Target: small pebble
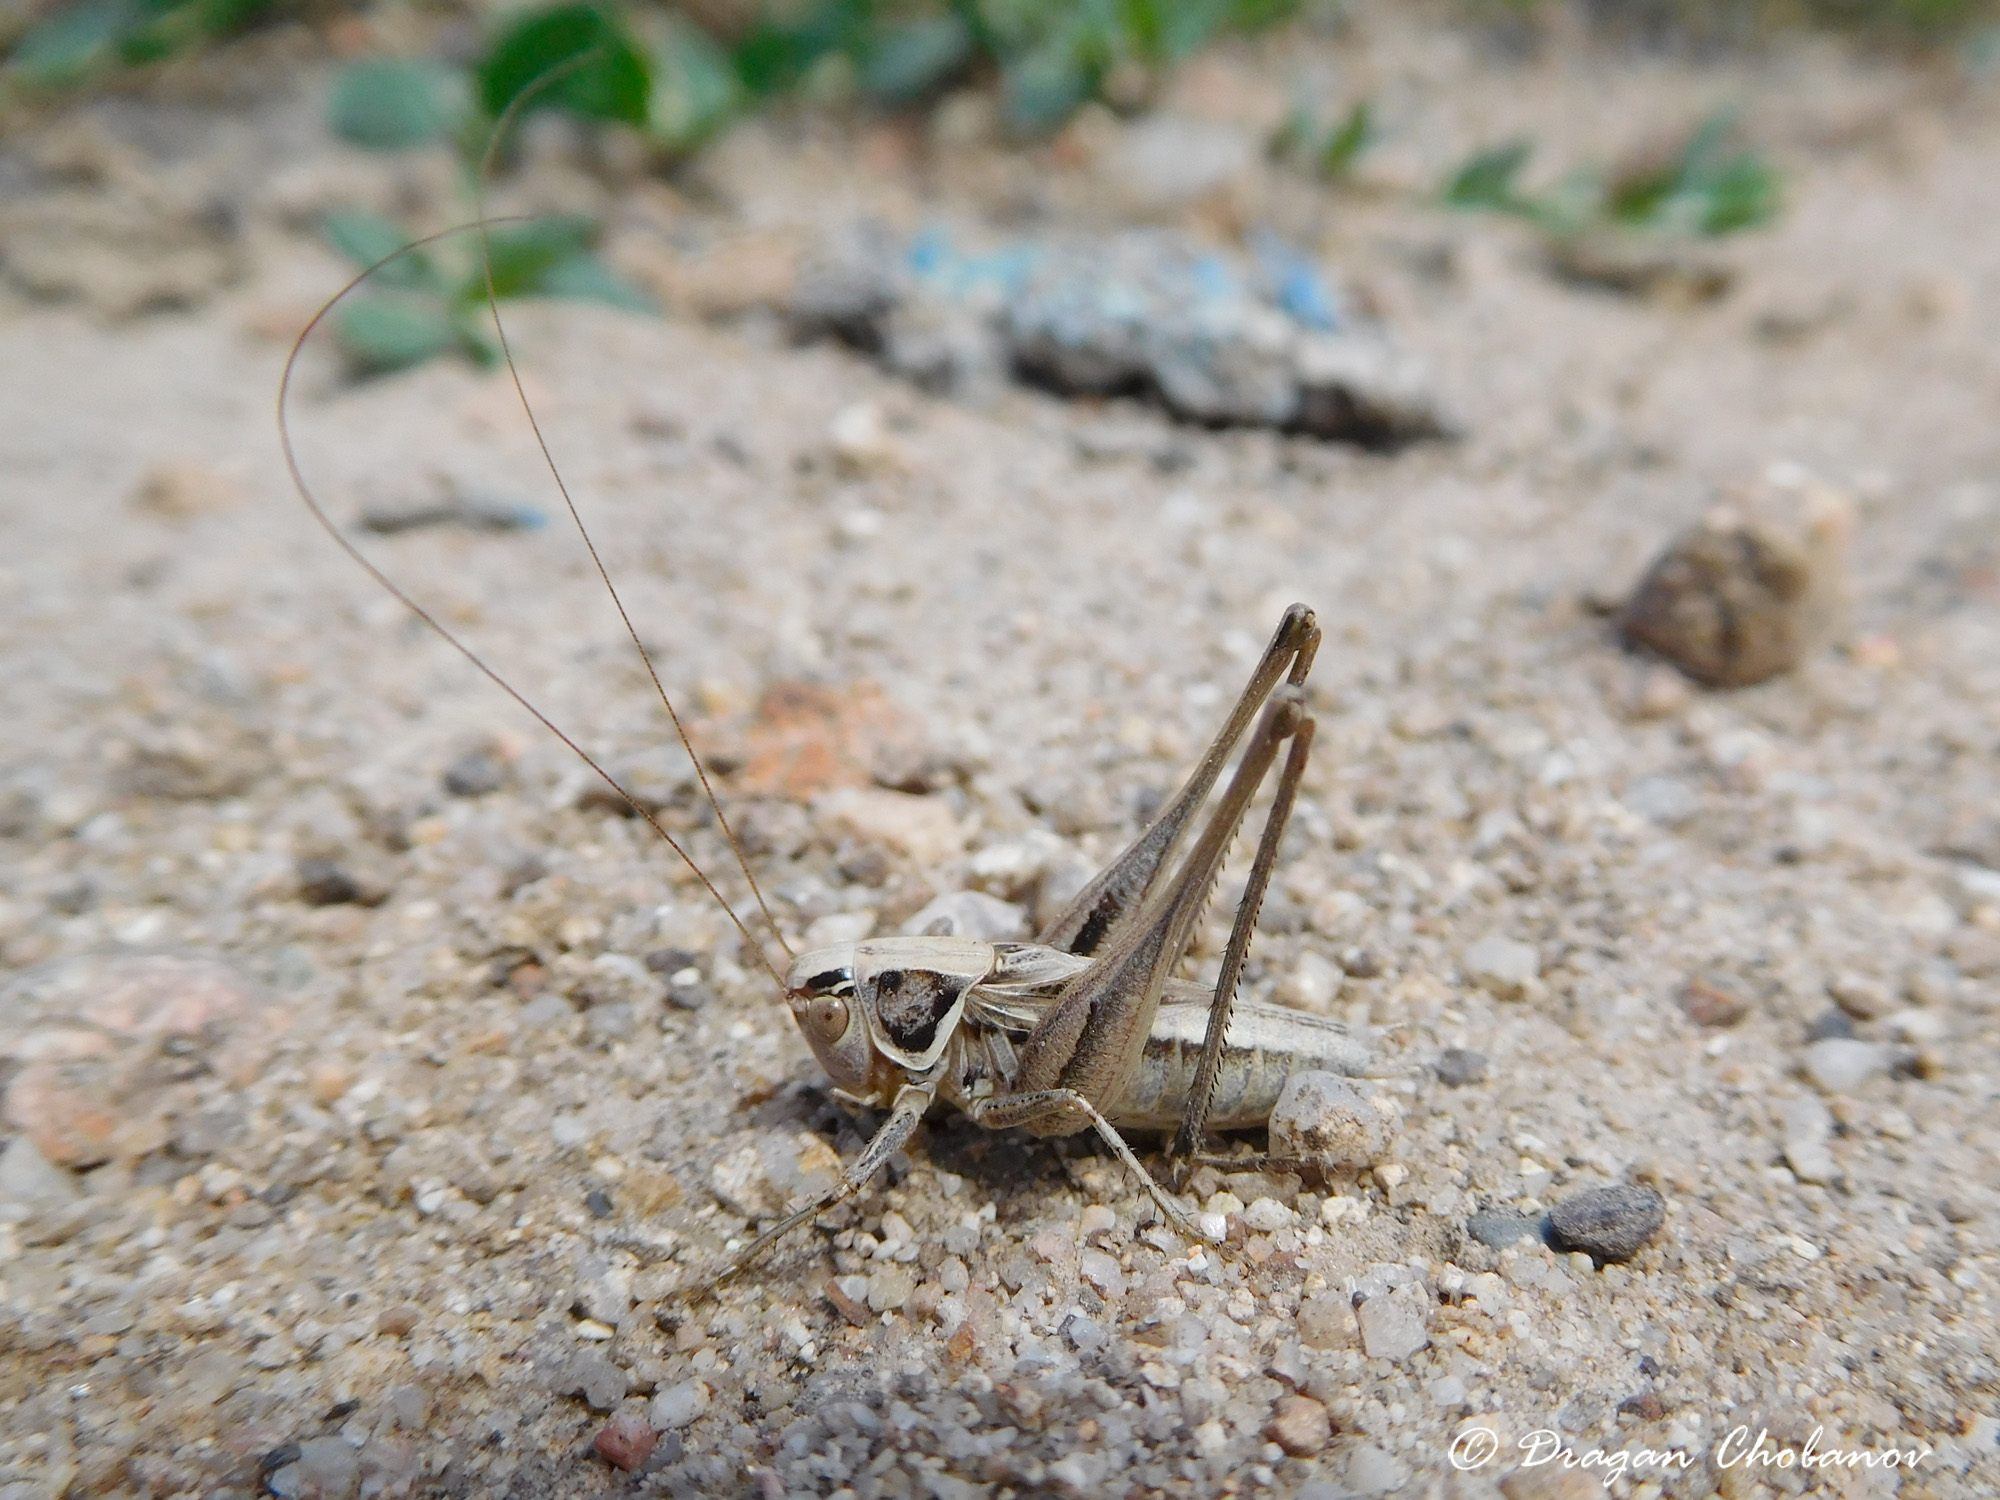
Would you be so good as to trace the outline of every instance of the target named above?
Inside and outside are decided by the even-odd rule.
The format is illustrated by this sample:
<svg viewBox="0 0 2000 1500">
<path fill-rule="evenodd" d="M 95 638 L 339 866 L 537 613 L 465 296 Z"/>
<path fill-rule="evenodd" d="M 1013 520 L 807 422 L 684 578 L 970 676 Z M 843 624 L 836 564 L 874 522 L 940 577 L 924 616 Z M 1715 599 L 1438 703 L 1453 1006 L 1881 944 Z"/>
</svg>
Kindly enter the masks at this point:
<svg viewBox="0 0 2000 1500">
<path fill-rule="evenodd" d="M 1308 1396 L 1295 1394 L 1280 1397 L 1274 1406 L 1272 1418 L 1266 1429 L 1267 1435 L 1292 1457 L 1305 1458 L 1318 1454 L 1332 1438 L 1332 1424 L 1327 1408 L 1320 1402 Z"/>
<path fill-rule="evenodd" d="M 1353 1326 L 1353 1309 L 1347 1299 L 1332 1291 L 1310 1295 L 1301 1303 L 1296 1322 L 1301 1343 L 1311 1349 L 1333 1349 L 1343 1347 L 1352 1342 L 1349 1331 Z"/>
<path fill-rule="evenodd" d="M 361 884 L 332 860 L 321 858 L 308 858 L 297 861 L 296 871 L 299 899 L 310 906 L 324 906 L 359 903 L 364 895 Z"/>
<path fill-rule="evenodd" d="M 1694 528 L 1675 539 L 1654 563 L 1621 614 L 1620 625 L 1627 642 L 1657 652 L 1697 681 L 1713 687 L 1739 687 L 1761 682 L 1796 665 L 1808 651 L 1837 629 L 1843 615 L 1848 545 L 1855 526 L 1854 502 L 1793 466 L 1773 465 L 1764 477 L 1735 489 Z"/>
<path fill-rule="evenodd" d="M 621 1413 L 600 1429 L 593 1439 L 592 1446 L 597 1453 L 618 1469 L 629 1472 L 639 1469 L 653 1453 L 658 1441 L 655 1429 L 635 1413 Z"/>
<path fill-rule="evenodd" d="M 1436 1066 L 1438 1080 L 1447 1086 L 1461 1087 L 1483 1082 L 1488 1074 L 1489 1060 L 1485 1054 L 1465 1048 L 1449 1048 L 1440 1053 Z"/>
<path fill-rule="evenodd" d="M 1876 1019 L 1888 1013 L 1894 1006 L 1894 997 L 1888 987 L 1880 981 L 1856 974 L 1848 973 L 1838 976 L 1827 985 L 1828 993 L 1844 1012 L 1855 1019 L 1865 1021 Z"/>
<path fill-rule="evenodd" d="M 442 776 L 442 785 L 450 795 L 467 798 L 483 797 L 497 791 L 505 784 L 506 772 L 504 764 L 489 752 L 473 751 L 463 755 L 449 765 Z"/>
<path fill-rule="evenodd" d="M 1372 1444 L 1363 1444 L 1350 1451 L 1345 1478 L 1348 1489 L 1357 1495 L 1367 1497 L 1386 1495 L 1404 1488 L 1409 1477 L 1407 1468 L 1383 1448 Z"/>
<path fill-rule="evenodd" d="M 378 1333 L 390 1337 L 404 1337 L 414 1331 L 421 1321 L 421 1315 L 418 1309 L 405 1305 L 384 1310 L 377 1318 L 375 1326 Z"/>
<path fill-rule="evenodd" d="M 1566 1470 L 1553 1462 L 1540 1466 L 1519 1468 L 1499 1482 L 1499 1491 L 1506 1500 L 1601 1500 L 1606 1493 L 1605 1487 L 1596 1473 L 1579 1468 Z"/>
<path fill-rule="evenodd" d="M 1545 1230 L 1545 1217 L 1502 1209 L 1486 1209 L 1472 1215 L 1466 1226 L 1467 1233 L 1480 1243 L 1497 1250 L 1525 1240 L 1540 1241 Z"/>
<path fill-rule="evenodd" d="M 1268 1119 L 1271 1155 L 1282 1160 L 1311 1162 L 1323 1168 L 1368 1167 L 1387 1156 L 1396 1134 L 1395 1122 L 1342 1076 L 1311 1071 L 1291 1075 Z"/>
<path fill-rule="evenodd" d="M 1823 1184 L 1833 1181 L 1838 1169 L 1828 1146 L 1834 1127 L 1833 1116 L 1825 1104 L 1815 1096 L 1808 1095 L 1786 1102 L 1783 1113 L 1783 1147 L 1786 1160 L 1801 1182 Z"/>
<path fill-rule="evenodd" d="M 1101 1325 L 1085 1314 L 1074 1313 L 1064 1320 L 1061 1329 L 1063 1335 L 1078 1352 L 1090 1353 L 1103 1348 L 1108 1341 L 1108 1336 Z"/>
<path fill-rule="evenodd" d="M 1408 1359 L 1428 1345 L 1430 1300 L 1427 1288 L 1420 1284 L 1406 1284 L 1360 1300 L 1354 1308 L 1364 1351 L 1369 1357 L 1399 1361 Z"/>
<path fill-rule="evenodd" d="M 579 1395 L 594 1412 L 607 1413 L 626 1397 L 630 1387 L 628 1373 L 600 1352 L 590 1351 L 574 1355 L 562 1369 L 555 1384 L 556 1395 Z"/>
<path fill-rule="evenodd" d="M 271 1494 L 285 1500 L 346 1500 L 356 1494 L 360 1483 L 360 1459 L 357 1450 L 340 1437 L 323 1437 L 304 1440 L 297 1444 L 297 1457 L 267 1474 L 265 1485 Z"/>
<path fill-rule="evenodd" d="M 1955 966 L 1946 960 L 1932 959 L 1913 966 L 1904 977 L 1904 994 L 1913 1005 L 1932 1007 L 1946 1007 L 1956 999 L 1959 987 L 1959 975 Z"/>
<path fill-rule="evenodd" d="M 1291 1223 L 1294 1217 L 1291 1211 L 1278 1201 L 1268 1197 L 1259 1197 L 1244 1210 L 1243 1221 L 1246 1227 L 1254 1233 L 1270 1234 Z"/>
<path fill-rule="evenodd" d="M 870 1311 L 877 1313 L 901 1309 L 908 1301 L 915 1289 L 915 1278 L 910 1270 L 898 1265 L 890 1265 L 877 1270 L 868 1278 L 866 1300 Z"/>
<path fill-rule="evenodd" d="M 402 1384 L 391 1388 L 385 1399 L 385 1404 L 398 1428 L 403 1431 L 413 1433 L 421 1432 L 429 1418 L 430 1404 L 427 1394 L 421 1387 L 410 1384 Z"/>
<path fill-rule="evenodd" d="M 1747 1015 L 1750 1009 L 1750 1001 L 1733 986 L 1723 981 L 1705 977 L 1693 977 L 1684 986 L 1679 999 L 1682 1010 L 1695 1025 L 1706 1027 L 1727 1027 L 1735 1025 Z"/>
<path fill-rule="evenodd" d="M 1888 1071 L 1894 1060 L 1891 1050 L 1885 1046 L 1848 1037 L 1829 1037 L 1813 1041 L 1805 1050 L 1804 1067 L 1807 1075 L 1822 1092 L 1834 1094 L 1849 1092 L 1877 1075 Z"/>
<path fill-rule="evenodd" d="M 1663 827 L 1677 827 L 1691 820 L 1701 809 L 1701 796 L 1697 789 L 1682 778 L 1661 774 L 1638 777 L 1627 789 L 1622 800 L 1630 810 Z M 1685 697 L 1686 687 L 1668 672 L 1668 680 L 1674 681 Z"/>
<path fill-rule="evenodd" d="M 1383 971 L 1381 960 L 1375 952 L 1365 947 L 1351 946 L 1342 950 L 1339 956 L 1340 966 L 1348 977 L 1365 980 L 1379 977 Z"/>
<path fill-rule="evenodd" d="M 1122 1296 L 1126 1288 L 1126 1280 L 1123 1272 L 1115 1258 L 1105 1252 L 1087 1247 L 1078 1254 L 1078 1268 L 1080 1276 L 1107 1297 Z"/>
<path fill-rule="evenodd" d="M 1101 1234 L 1110 1233 L 1116 1229 L 1117 1221 L 1115 1212 L 1106 1205 L 1093 1204 L 1084 1208 L 1080 1220 L 1080 1236 L 1087 1240 Z"/>
<path fill-rule="evenodd" d="M 963 850 L 967 833 L 948 802 L 940 799 L 874 787 L 845 786 L 831 791 L 814 808 L 830 832 L 884 845 L 903 854 L 920 867 L 932 868 L 958 856 Z"/>
<path fill-rule="evenodd" d="M 1554 1205 L 1549 1214 L 1549 1239 L 1561 1249 L 1587 1252 L 1597 1261 L 1621 1262 L 1632 1258 L 1664 1224 L 1666 1202 L 1656 1190 L 1646 1186 L 1618 1185 L 1584 1190 Z"/>
<path fill-rule="evenodd" d="M 1807 1026 L 1806 1037 L 1809 1043 L 1829 1039 L 1852 1039 L 1855 1033 L 1852 1020 L 1847 1012 L 1837 1007 L 1829 1007 L 1817 1015 Z"/>
<path fill-rule="evenodd" d="M 1526 997 L 1539 980 L 1540 954 L 1534 946 L 1494 933 L 1477 941 L 1466 950 L 1463 960 L 1468 977 L 1500 998 L 1509 999 Z"/>
<path fill-rule="evenodd" d="M 667 1431 L 678 1431 L 690 1425 L 708 1408 L 710 1397 L 709 1388 L 698 1380 L 661 1388 L 654 1396 L 648 1409 L 648 1416 L 653 1427 Z"/>
<path fill-rule="evenodd" d="M 1302 954 L 1281 987 L 1281 995 L 1286 1003 L 1311 1012 L 1326 1013 L 1331 1009 L 1346 976 L 1343 970 L 1322 955 L 1309 950 Z"/>
<path fill-rule="evenodd" d="M 1903 1041 L 1917 1045 L 1937 1044 L 1946 1040 L 1950 1034 L 1951 1024 L 1949 1015 L 1943 1011 L 1912 1008 L 1895 1012 L 1884 1019 L 1884 1027 L 1892 1035 Z"/>
</svg>

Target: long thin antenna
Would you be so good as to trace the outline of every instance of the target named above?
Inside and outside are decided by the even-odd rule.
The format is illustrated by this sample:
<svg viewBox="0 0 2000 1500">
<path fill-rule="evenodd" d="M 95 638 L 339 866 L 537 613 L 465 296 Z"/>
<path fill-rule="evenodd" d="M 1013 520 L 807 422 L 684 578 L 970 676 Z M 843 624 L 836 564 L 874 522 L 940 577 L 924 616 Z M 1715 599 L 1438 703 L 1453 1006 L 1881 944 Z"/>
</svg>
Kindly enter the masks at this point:
<svg viewBox="0 0 2000 1500">
<path fill-rule="evenodd" d="M 651 655 L 634 624 L 561 473 L 523 385 L 500 312 L 493 271 L 484 193 L 504 134 L 530 97 L 593 55 L 587 52 L 543 76 L 512 100 L 497 121 L 484 152 L 475 184 L 475 207 L 488 307 L 511 381 L 549 473 L 662 703 L 766 924 L 788 959 L 794 956 L 776 922 L 681 719 L 666 690 Z"/>
<path fill-rule="evenodd" d="M 335 523 L 306 480 L 292 437 L 289 416 L 290 394 L 299 359 L 308 340 L 344 299 L 380 270 L 409 255 L 458 234 L 476 230 L 480 236 L 489 303 L 515 387 L 558 488 L 662 700 L 770 930 L 789 959 L 792 953 L 773 917 L 697 755 L 555 465 L 529 403 L 499 319 L 487 236 L 491 225 L 522 221 L 522 215 L 488 219 L 480 192 L 478 221 L 426 235 L 359 272 L 317 311 L 294 342 L 285 362 L 277 394 L 276 414 L 283 457 L 296 490 L 319 525 L 364 572 L 568 748 L 634 810 L 686 866 L 757 955 L 760 963 L 782 989 L 784 980 L 765 948 L 689 852 L 621 782 L 528 698 L 359 549 Z M 517 96 L 496 124 L 494 141 L 533 90 Z M 481 177 L 494 155 L 490 144 Z M 558 75 L 551 73 L 536 85 L 541 88 Z"/>
</svg>

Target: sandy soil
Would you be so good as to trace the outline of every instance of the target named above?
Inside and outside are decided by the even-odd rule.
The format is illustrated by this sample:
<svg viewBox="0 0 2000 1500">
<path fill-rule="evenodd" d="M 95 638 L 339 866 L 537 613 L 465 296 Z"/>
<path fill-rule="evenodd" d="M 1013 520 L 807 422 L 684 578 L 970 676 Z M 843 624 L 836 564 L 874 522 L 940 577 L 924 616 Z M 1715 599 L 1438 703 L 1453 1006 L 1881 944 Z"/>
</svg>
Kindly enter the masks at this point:
<svg viewBox="0 0 2000 1500">
<path fill-rule="evenodd" d="M 5 820 L 6 1220 L 0 1238 L 0 1494 L 1240 1494 L 1585 1495 L 1599 1476 L 1519 1466 L 1531 1431 L 1607 1457 L 1678 1448 L 1690 1467 L 1618 1476 L 1611 1494 L 1980 1494 L 1995 1486 L 2000 918 L 2000 116 L 1990 84 L 1803 43 L 1701 66 L 1560 42 L 1531 58 L 1371 12 L 1348 33 L 1224 50 L 1181 78 L 1166 107 L 1217 128 L 1272 122 L 1296 79 L 1376 98 L 1389 133 L 1359 189 L 1336 193 L 1256 162 L 1178 203 L 1173 182 L 1133 186 L 1108 116 L 1028 157 L 982 143 L 970 101 L 943 140 L 808 120 L 745 129 L 682 186 L 619 195 L 619 254 L 666 279 L 703 256 L 709 306 L 757 300 L 758 256 L 854 216 L 1046 227 L 1163 217 L 1211 234 L 1269 221 L 1304 239 L 1427 360 L 1464 437 L 1383 457 L 1264 433 L 1177 430 L 1143 407 L 1008 391 L 974 406 L 927 398 L 840 349 L 788 347 L 769 318 L 645 320 L 569 305 L 509 314 L 535 407 L 670 688 L 735 775 L 722 780 L 787 935 L 883 929 L 970 881 L 1031 904 L 1036 868 L 1107 858 L 1194 756 L 1287 601 L 1313 603 L 1328 633 L 1314 678 L 1320 742 L 1248 990 L 1377 1028 L 1400 1132 L 1390 1159 L 1356 1180 L 1203 1182 L 1238 1214 L 1223 1253 L 1190 1249 L 1094 1144 L 990 1136 L 940 1115 L 879 1185 L 695 1309 L 673 1296 L 871 1127 L 839 1109 L 751 955 L 643 827 L 591 798 L 574 758 L 344 560 L 295 500 L 270 414 L 284 342 L 341 274 L 298 224 L 346 195 L 449 213 L 437 167 L 345 157 L 317 136 L 318 65 L 265 60 L 245 98 L 118 101 L 96 117 L 167 143 L 148 198 L 96 157 L 94 201 L 135 217 L 68 228 L 83 304 L 10 292 L 0 314 Z M 1517 225 L 1441 214 L 1408 196 L 1480 143 L 1532 131 L 1548 170 L 1673 132 L 1731 102 L 1787 177 L 1783 221 L 1726 248 L 1733 289 L 1700 305 L 1621 298 L 1559 283 Z M 1710 695 L 1621 653 L 1601 612 L 1672 532 L 1772 462 L 1800 463 L 1860 503 L 1851 641 L 1762 688 Z M 656 752 L 664 718 L 571 532 L 549 528 L 364 537 L 367 548 L 581 743 L 642 775 L 711 870 L 724 851 Z M 449 363 L 356 387 L 311 349 L 296 417 L 305 469 L 338 518 L 465 493 L 558 506 L 505 382 Z M 1469 1238 L 1468 1217 L 1628 1180 L 1666 1195 L 1666 1225 L 1625 1267 Z M 803 681 L 870 709 L 823 771 L 786 778 L 753 758 L 786 724 L 765 691 Z M 1428 1345 L 1395 1360 L 1364 1351 L 1350 1294 L 1417 1284 Z M 1730 1464 L 1734 1428 L 1776 1450 L 1925 1451 L 1916 1471 Z M 1802 1073 L 1808 1042 L 1849 1028 L 1887 1068 L 1828 1090 Z M 1467 951 L 1493 934 L 1534 947 L 1534 975 L 1481 982 Z M 660 1440 L 635 1477 L 591 1450 L 618 1413 Z M 108 320 L 168 271 L 207 291 L 191 310 Z M 242 233 L 195 265 L 189 206 L 221 195 Z M 878 774 L 905 788 L 862 818 L 810 793 Z M 1682 1004 L 1694 979 L 1745 1004 L 1734 1025 L 1695 1025 Z M 602 198 L 551 154 L 518 195 Z M 835 418 L 862 402 L 884 414 L 880 442 L 835 441 Z M 1504 1451 L 1458 1473 L 1452 1439 L 1481 1426 Z M 1482 1080 L 1441 1083 L 1448 1048 L 1486 1056 Z M 10 167 L 9 213 L 55 213 Z"/>
</svg>

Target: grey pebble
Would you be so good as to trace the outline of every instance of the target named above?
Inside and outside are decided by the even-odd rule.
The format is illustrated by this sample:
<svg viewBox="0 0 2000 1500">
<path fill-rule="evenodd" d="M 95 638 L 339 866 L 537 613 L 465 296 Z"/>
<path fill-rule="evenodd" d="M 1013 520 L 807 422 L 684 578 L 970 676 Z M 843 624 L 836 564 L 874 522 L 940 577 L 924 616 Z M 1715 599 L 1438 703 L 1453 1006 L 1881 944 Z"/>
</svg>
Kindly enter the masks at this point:
<svg viewBox="0 0 2000 1500">
<path fill-rule="evenodd" d="M 1428 1292 L 1421 1284 L 1409 1284 L 1357 1300 L 1355 1312 L 1364 1351 L 1369 1357 L 1399 1361 L 1410 1358 L 1429 1344 L 1428 1318 L 1431 1302 Z"/>
<path fill-rule="evenodd" d="M 1407 1468 L 1383 1448 L 1370 1444 L 1364 1444 L 1352 1450 L 1348 1461 L 1346 1477 L 1348 1488 L 1359 1496 L 1384 1495 L 1403 1488 L 1409 1477 Z"/>
<path fill-rule="evenodd" d="M 430 1403 L 427 1394 L 421 1387 L 411 1384 L 402 1384 L 391 1388 L 385 1399 L 385 1404 L 400 1430 L 413 1433 L 422 1431 L 430 1413 Z"/>
<path fill-rule="evenodd" d="M 557 1375 L 554 1385 L 556 1395 L 579 1395 L 592 1410 L 601 1413 L 610 1411 L 629 1391 L 629 1376 L 600 1352 L 583 1352 L 571 1357 Z"/>
<path fill-rule="evenodd" d="M 1833 1132 L 1834 1120 L 1828 1107 L 1815 1096 L 1807 1095 L 1787 1102 L 1783 1112 L 1783 1147 L 1786 1158 L 1795 1175 L 1803 1182 L 1824 1184 L 1831 1181 L 1837 1173 L 1837 1167 L 1828 1145 Z"/>
<path fill-rule="evenodd" d="M 485 751 L 473 751 L 461 756 L 447 767 L 442 778 L 444 788 L 450 795 L 471 798 L 487 795 L 500 789 L 506 778 L 505 768 L 495 757 Z"/>
<path fill-rule="evenodd" d="M 0 1155 L 0 1221 L 24 1219 L 39 1210 L 73 1203 L 82 1195 L 73 1173 L 48 1161 L 26 1135 L 16 1135 Z"/>
<path fill-rule="evenodd" d="M 1103 1348 L 1107 1341 L 1107 1336 L 1101 1325 L 1087 1315 L 1077 1312 L 1062 1322 L 1061 1333 L 1078 1352 L 1089 1353 Z"/>
<path fill-rule="evenodd" d="M 363 894 L 361 884 L 331 860 L 322 858 L 305 858 L 296 863 L 299 897 L 306 905 L 323 906 L 359 903 Z"/>
<path fill-rule="evenodd" d="M 297 1458 L 269 1474 L 265 1482 L 270 1492 L 284 1500 L 347 1500 L 358 1493 L 360 1482 L 360 1461 L 358 1451 L 341 1437 L 321 1437 L 299 1442 Z"/>
<path fill-rule="evenodd" d="M 1461 1087 L 1484 1081 L 1488 1073 L 1489 1060 L 1484 1053 L 1462 1048 L 1449 1048 L 1440 1053 L 1436 1066 L 1438 1080 L 1448 1086 Z"/>
<path fill-rule="evenodd" d="M 1818 1015 L 1808 1024 L 1806 1034 L 1808 1042 L 1815 1043 L 1830 1039 L 1854 1039 L 1854 1029 L 1849 1013 L 1838 1007 L 1830 1007 Z"/>
<path fill-rule="evenodd" d="M 1466 1233 L 1480 1243 L 1497 1250 L 1524 1240 L 1540 1241 L 1546 1233 L 1548 1222 L 1547 1215 L 1537 1216 L 1504 1209 L 1486 1209 L 1472 1215 L 1466 1226 Z"/>
<path fill-rule="evenodd" d="M 1639 777 L 1627 789 L 1623 798 L 1625 806 L 1635 813 L 1661 826 L 1674 827 L 1689 821 L 1701 810 L 1701 796 L 1694 787 L 1680 778 L 1663 773 Z"/>
<path fill-rule="evenodd" d="M 1618 1185 L 1580 1191 L 1553 1206 L 1549 1215 L 1549 1239 L 1557 1248 L 1588 1253 L 1600 1261 L 1625 1261 L 1637 1253 L 1663 1225 L 1665 1216 L 1665 1200 L 1654 1188 L 1635 1185 Z"/>
</svg>

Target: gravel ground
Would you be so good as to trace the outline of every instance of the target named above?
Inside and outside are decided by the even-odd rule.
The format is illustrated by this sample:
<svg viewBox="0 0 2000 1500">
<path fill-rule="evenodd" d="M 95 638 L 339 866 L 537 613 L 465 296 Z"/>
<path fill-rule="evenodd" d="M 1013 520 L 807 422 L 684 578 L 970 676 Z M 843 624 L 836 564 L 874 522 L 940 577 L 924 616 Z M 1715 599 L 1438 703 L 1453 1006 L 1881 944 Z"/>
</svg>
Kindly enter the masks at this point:
<svg viewBox="0 0 2000 1500">
<path fill-rule="evenodd" d="M 806 121 L 740 131 L 683 188 L 624 191 L 614 252 L 717 314 L 768 302 L 771 254 L 853 220 L 1284 227 L 1424 357 L 1462 437 L 1384 456 L 1266 432 L 1181 429 L 1147 407 L 1008 390 L 938 401 L 834 347 L 788 348 L 768 314 L 647 321 L 570 305 L 511 314 L 530 394 L 670 688 L 690 714 L 789 937 L 895 930 L 937 894 L 975 886 L 1029 908 L 1117 849 L 1199 750 L 1286 602 L 1319 610 L 1318 747 L 1246 990 L 1374 1029 L 1394 1143 L 1372 1170 L 1327 1181 L 1213 1172 L 1195 1185 L 1228 1244 L 1186 1245 L 1092 1140 L 1031 1141 L 939 1115 L 881 1181 L 702 1305 L 674 1297 L 869 1133 L 830 1094 L 759 968 L 689 876 L 538 727 L 352 569 L 297 506 L 275 453 L 269 412 L 284 343 L 339 273 L 295 226 L 340 194 L 424 198 L 438 171 L 335 155 L 290 90 L 113 102 L 104 120 L 168 119 L 183 153 L 138 221 L 170 225 L 196 184 L 241 208 L 231 253 L 173 265 L 208 292 L 194 309 L 110 323 L 177 254 L 138 237 L 76 267 L 83 306 L 10 293 L 0 312 L 6 676 L 0 1219 L 0 1495 L 489 1495 L 1585 1495 L 1603 1472 L 1520 1466 L 1533 1431 L 1626 1464 L 1611 1494 L 1981 1495 L 1995 1486 L 2000 983 L 2000 114 L 1989 84 L 1800 44 L 1701 68 L 1559 40 L 1530 59 L 1368 10 L 1347 34 L 1219 53 L 1184 74 L 1166 107 L 1212 137 L 1281 115 L 1293 78 L 1375 95 L 1391 133 L 1358 188 L 1335 196 L 1252 158 L 1194 184 L 1107 116 L 1030 155 L 981 144 L 977 100 L 949 105 L 934 138 Z M 1731 100 L 1789 174 L 1783 222 L 1721 252 L 1734 285 L 1715 301 L 1635 300 L 1560 282 L 1519 227 L 1411 206 L 1406 191 L 1492 139 L 1532 130 L 1551 168 L 1666 133 Z M 1620 650 L 1604 614 L 1671 534 L 1772 464 L 1803 466 L 1859 505 L 1849 640 L 1761 687 L 1713 694 Z M 668 759 L 663 715 L 571 533 L 435 526 L 364 543 L 570 734 L 632 775 L 740 905 L 717 833 Z M 505 382 L 446 364 L 357 387 L 309 350 L 296 418 L 307 473 L 341 519 L 463 496 L 556 508 Z M 1512 1236 L 1581 1191 L 1624 1183 L 1664 1195 L 1665 1224 L 1623 1265 Z M 1923 1452 L 1916 1470 L 1742 1463 L 1741 1427 L 1764 1451 Z M 521 195 L 604 195 L 548 157 Z M 1503 1451 L 1459 1473 L 1452 1439 L 1475 1428 Z M 58 243 L 83 220 L 16 193 Z M 1197 950 L 1212 971 L 1225 926 L 1219 902 Z M 299 77 L 279 47 L 255 76 Z"/>
</svg>

